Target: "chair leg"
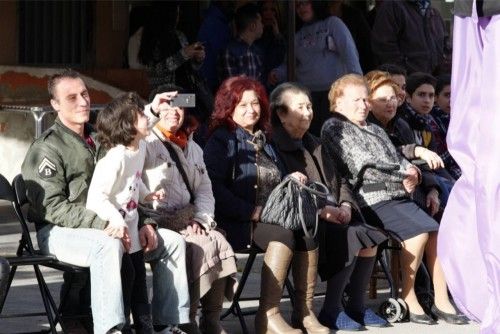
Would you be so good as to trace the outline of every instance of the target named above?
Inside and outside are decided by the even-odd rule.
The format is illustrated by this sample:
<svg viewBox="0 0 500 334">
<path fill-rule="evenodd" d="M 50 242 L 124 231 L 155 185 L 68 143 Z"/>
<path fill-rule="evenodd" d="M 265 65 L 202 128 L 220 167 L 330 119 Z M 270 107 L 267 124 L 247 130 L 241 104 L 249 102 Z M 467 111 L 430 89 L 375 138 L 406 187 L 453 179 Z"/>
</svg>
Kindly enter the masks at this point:
<svg viewBox="0 0 500 334">
<path fill-rule="evenodd" d="M 389 269 L 388 266 L 388 260 L 385 252 L 393 251 L 392 250 L 386 249 L 382 251 L 382 252 L 378 258 L 378 260 L 380 264 L 386 278 L 388 282 L 390 290 L 390 294 L 392 298 L 397 298 L 398 296 L 398 292 L 397 287 L 395 284 L 392 273 Z"/>
<path fill-rule="evenodd" d="M 241 309 L 239 305 L 240 298 L 244 287 L 249 275 L 258 252 L 251 252 L 247 260 L 239 283 L 231 304 L 227 311 L 222 314 L 220 318 L 222 320 L 228 316 L 229 314 L 238 315 L 238 311 L 234 309 L 239 308 L 239 313 L 241 313 Z M 239 323 L 242 323 L 241 318 Z"/>
<path fill-rule="evenodd" d="M 54 299 L 51 294 L 49 289 L 48 286 L 44 280 L 44 287 L 46 292 L 47 298 L 54 313 L 54 325 L 57 326 L 57 325 L 60 321 L 60 316 L 59 309 Z"/>
<path fill-rule="evenodd" d="M 248 334 L 248 331 L 244 317 L 245 313 L 242 311 L 239 303 L 241 295 L 255 260 L 258 252 L 254 251 L 249 253 L 249 256 L 247 260 L 238 286 L 233 298 L 231 305 L 228 310 L 221 315 L 220 319 L 222 320 L 230 314 L 236 315 L 239 319 L 240 325 L 242 329 L 242 334 Z"/>
<path fill-rule="evenodd" d="M 50 292 L 48 291 L 48 287 L 42 275 L 38 265 L 33 265 L 34 268 L 43 303 L 45 308 L 51 331 L 53 334 L 57 334 L 56 328 L 56 324 L 52 313 L 52 306 L 49 299 Z"/>
<path fill-rule="evenodd" d="M 287 275 L 287 277 L 284 283 L 286 288 L 288 292 L 288 294 L 292 308 L 293 310 L 295 303 L 295 290 L 292 284 Z"/>
<path fill-rule="evenodd" d="M 6 300 L 15 274 L 17 269 L 17 266 L 12 266 L 10 269 L 10 271 L 7 284 L 5 288 L 5 294 L 3 300 L 0 300 L 0 314 L 1 314 Z"/>
</svg>

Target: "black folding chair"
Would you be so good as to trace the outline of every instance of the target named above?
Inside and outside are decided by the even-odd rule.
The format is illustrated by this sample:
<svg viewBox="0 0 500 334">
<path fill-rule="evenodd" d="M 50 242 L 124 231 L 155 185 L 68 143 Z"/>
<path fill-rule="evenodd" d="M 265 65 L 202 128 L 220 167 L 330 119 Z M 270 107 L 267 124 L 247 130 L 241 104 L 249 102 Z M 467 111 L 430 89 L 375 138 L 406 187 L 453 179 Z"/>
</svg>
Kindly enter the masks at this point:
<svg viewBox="0 0 500 334">
<path fill-rule="evenodd" d="M 34 250 L 26 223 L 21 223 L 22 233 L 18 248 L 15 256 L 7 256 L 6 258 L 10 266 L 10 273 L 8 279 L 4 297 L 0 299 L 0 318 L 30 317 L 46 315 L 49 322 L 50 330 L 47 332 L 56 333 L 56 320 L 53 310 L 56 309 L 55 303 L 52 297 L 39 267 L 41 265 L 49 265 L 55 261 L 54 256 L 37 254 Z M 33 266 L 33 267 L 44 306 L 45 312 L 14 314 L 2 314 L 3 308 L 12 282 L 19 266 Z M 0 174 L 0 199 L 10 201 L 19 218 L 18 210 L 20 209 L 14 192 L 8 181 L 4 176 Z"/>
<path fill-rule="evenodd" d="M 77 274 L 78 273 L 88 273 L 89 268 L 80 267 L 59 261 L 52 255 L 44 255 L 39 250 L 34 248 L 28 226 L 28 221 L 23 212 L 23 207 L 29 204 L 26 194 L 26 190 L 24 181 L 21 175 L 16 175 L 10 188 L 13 196 L 10 200 L 14 209 L 22 230 L 22 234 L 17 253 L 17 258 L 24 260 L 31 258 L 40 262 L 35 265 L 35 273 L 37 273 L 37 277 L 42 294 L 44 306 L 47 302 L 46 311 L 43 315 L 46 313 L 52 333 L 56 333 L 55 329 L 56 323 L 60 323 L 63 332 L 67 333 L 64 322 L 60 322 L 62 317 L 62 311 L 65 306 L 66 298 L 68 297 L 69 289 L 67 289 L 60 295 L 60 302 L 58 308 L 40 272 L 38 280 L 38 265 L 40 265 L 61 271 L 65 273 Z M 10 275 L 9 286 L 15 274 L 15 267 L 11 265 L 11 271 Z M 77 315 L 74 318 L 84 317 L 88 315 Z"/>
<path fill-rule="evenodd" d="M 245 321 L 244 316 L 248 315 L 252 315 L 256 313 L 256 310 L 243 311 L 240 305 L 240 301 L 254 301 L 259 299 L 258 296 L 242 298 L 241 295 L 251 270 L 258 254 L 264 254 L 262 251 L 253 247 L 246 250 L 236 252 L 242 254 L 249 254 L 237 288 L 230 306 L 221 316 L 220 319 L 222 320 L 230 314 L 236 315 L 239 319 L 243 334 L 249 334 L 248 329 Z M 288 292 L 288 296 L 283 296 L 284 298 L 288 297 L 293 307 L 294 303 L 294 291 L 293 286 L 288 277 L 285 279 L 285 286 Z"/>
</svg>

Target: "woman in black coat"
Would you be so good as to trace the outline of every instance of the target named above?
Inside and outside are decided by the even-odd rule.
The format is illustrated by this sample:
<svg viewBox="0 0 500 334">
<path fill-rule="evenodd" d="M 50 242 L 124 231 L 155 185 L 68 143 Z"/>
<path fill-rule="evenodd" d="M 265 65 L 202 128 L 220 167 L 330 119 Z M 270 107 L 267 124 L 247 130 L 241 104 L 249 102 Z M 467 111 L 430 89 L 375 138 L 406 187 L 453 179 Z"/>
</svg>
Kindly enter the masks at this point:
<svg viewBox="0 0 500 334">
<path fill-rule="evenodd" d="M 303 292 L 309 289 L 309 272 L 316 276 L 316 263 L 313 259 L 317 246 L 315 241 L 305 236 L 303 232 L 292 231 L 277 225 L 265 224 L 260 222 L 261 211 L 270 193 L 286 173 L 270 141 L 269 105 L 265 89 L 260 83 L 253 79 L 243 76 L 230 78 L 223 82 L 215 97 L 215 110 L 212 116 L 210 129 L 212 133 L 204 149 L 204 159 L 212 184 L 215 201 L 215 220 L 226 232 L 227 239 L 236 251 L 246 248 L 255 247 L 265 252 L 261 278 L 261 292 L 259 306 L 255 319 L 255 330 L 257 334 L 300 334 L 303 330 L 311 334 L 327 334 L 330 330 L 320 324 L 311 310 L 312 304 Z M 288 325 L 280 314 L 279 307 L 284 283 L 291 263 L 301 269 L 295 281 L 297 296 L 292 319 L 293 328 Z M 295 171 L 291 176 L 298 178 L 301 182 L 305 182 L 306 176 Z"/>
<path fill-rule="evenodd" d="M 271 120 L 273 127 L 273 139 L 279 155 L 288 173 L 299 171 L 306 175 L 310 181 L 320 182 L 328 186 L 337 202 L 337 206 L 326 206 L 320 214 L 321 219 L 317 238 L 319 243 L 319 273 L 322 279 L 328 281 L 325 301 L 319 319 L 324 325 L 337 330 L 360 330 L 364 326 L 386 326 L 387 322 L 365 306 L 365 290 L 371 275 L 377 250 L 377 245 L 387 239 L 384 233 L 364 223 L 352 195 L 350 187 L 346 180 L 340 178 L 337 173 L 334 158 L 323 152 L 320 140 L 308 132 L 313 115 L 311 100 L 308 89 L 296 83 L 285 83 L 278 86 L 271 94 L 270 100 Z M 349 281 L 349 300 L 344 311 L 342 298 L 345 287 Z M 314 291 L 306 293 L 312 298 Z"/>
</svg>

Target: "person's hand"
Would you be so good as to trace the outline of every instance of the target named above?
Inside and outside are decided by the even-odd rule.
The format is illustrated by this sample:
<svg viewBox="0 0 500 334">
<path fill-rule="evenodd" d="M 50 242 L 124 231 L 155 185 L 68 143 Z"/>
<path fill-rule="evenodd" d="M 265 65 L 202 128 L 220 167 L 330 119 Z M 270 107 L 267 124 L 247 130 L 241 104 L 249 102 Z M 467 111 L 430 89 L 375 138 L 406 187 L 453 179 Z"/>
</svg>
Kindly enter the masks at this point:
<svg viewBox="0 0 500 334">
<path fill-rule="evenodd" d="M 200 51 L 204 51 L 204 48 L 201 42 L 196 42 L 186 46 L 182 49 L 182 53 L 189 59 L 194 58 Z"/>
<path fill-rule="evenodd" d="M 419 172 L 416 166 L 410 166 L 406 171 L 406 176 L 403 182 L 404 189 L 410 194 L 414 192 L 416 188 L 419 183 Z"/>
<path fill-rule="evenodd" d="M 434 152 L 428 149 L 423 147 L 417 146 L 415 149 L 415 156 L 426 161 L 430 168 L 433 169 L 444 168 L 444 163 L 440 156 Z"/>
<path fill-rule="evenodd" d="M 206 232 L 204 228 L 197 222 L 193 220 L 191 220 L 188 224 L 186 228 L 186 234 L 189 235 L 206 235 Z"/>
<path fill-rule="evenodd" d="M 348 224 L 351 220 L 352 214 L 352 210 L 350 206 L 345 205 L 341 205 L 338 209 L 339 209 L 340 213 L 339 211 L 338 220 L 343 224 Z"/>
<path fill-rule="evenodd" d="M 260 218 L 263 208 L 262 206 L 256 206 L 254 210 L 250 219 L 252 220 L 250 221 L 256 222 L 260 221 Z"/>
<path fill-rule="evenodd" d="M 157 200 L 161 200 L 165 198 L 166 196 L 164 189 L 159 189 L 161 190 L 158 190 L 145 196 L 144 200 L 149 202 L 152 201 Z"/>
<path fill-rule="evenodd" d="M 105 227 L 104 232 L 109 236 L 120 239 L 124 237 L 125 233 L 127 233 L 127 226 L 124 224 L 112 224 L 110 223 Z"/>
<path fill-rule="evenodd" d="M 278 79 L 277 72 L 276 70 L 271 70 L 269 73 L 267 80 L 268 80 L 268 84 L 272 86 L 276 85 L 278 83 Z"/>
<path fill-rule="evenodd" d="M 308 177 L 302 173 L 300 172 L 294 172 L 288 175 L 294 178 L 303 184 L 306 184 L 308 180 Z"/>
<path fill-rule="evenodd" d="M 121 239 L 123 245 L 126 252 L 130 252 L 129 251 L 131 247 L 131 240 L 130 236 L 128 232 L 128 231 L 127 227 L 124 232 L 123 236 Z"/>
<path fill-rule="evenodd" d="M 343 224 L 343 217 L 344 213 L 342 212 L 340 208 L 328 205 L 321 210 L 320 217 L 326 221 L 337 224 Z"/>
<path fill-rule="evenodd" d="M 439 211 L 440 205 L 439 194 L 437 190 L 438 189 L 432 188 L 428 193 L 426 197 L 426 206 L 428 209 L 431 216 L 433 216 Z"/>
<path fill-rule="evenodd" d="M 172 108 L 170 105 L 170 101 L 179 93 L 177 91 L 173 91 L 171 92 L 167 92 L 156 94 L 152 102 L 151 103 L 151 108 L 155 113 L 159 114 L 160 119 L 161 118 L 165 115 L 168 110 Z"/>
<path fill-rule="evenodd" d="M 144 252 L 148 252 L 153 250 L 157 248 L 158 244 L 158 240 L 157 235 L 153 226 L 146 224 L 146 225 L 142 226 L 140 230 L 139 231 L 139 239 L 141 247 L 143 248 Z"/>
<path fill-rule="evenodd" d="M 194 44 L 197 44 L 193 57 L 194 58 L 196 62 L 200 63 L 204 61 L 206 55 L 204 47 L 202 43 L 198 42 Z"/>
<path fill-rule="evenodd" d="M 129 235 L 127 226 L 122 224 L 108 224 L 108 225 L 104 230 L 105 233 L 112 238 L 121 239 L 123 245 L 126 251 L 128 252 L 130 248 L 131 244 L 131 240 Z"/>
</svg>

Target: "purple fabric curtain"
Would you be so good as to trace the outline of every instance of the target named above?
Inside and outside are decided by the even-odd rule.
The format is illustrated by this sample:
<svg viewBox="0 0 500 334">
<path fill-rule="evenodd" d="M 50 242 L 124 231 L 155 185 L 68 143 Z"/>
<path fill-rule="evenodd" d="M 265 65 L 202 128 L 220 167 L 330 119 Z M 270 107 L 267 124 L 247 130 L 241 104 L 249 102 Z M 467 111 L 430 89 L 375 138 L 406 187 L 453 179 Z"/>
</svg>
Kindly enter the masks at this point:
<svg viewBox="0 0 500 334">
<path fill-rule="evenodd" d="M 470 17 L 455 17 L 453 49 L 451 120 L 447 139 L 449 151 L 461 167 L 463 173 L 452 190 L 440 227 L 438 243 L 438 252 L 450 290 L 459 308 L 472 319 L 481 322 L 481 334 L 500 333 L 500 15 L 481 18 L 474 15 Z"/>
</svg>

